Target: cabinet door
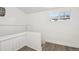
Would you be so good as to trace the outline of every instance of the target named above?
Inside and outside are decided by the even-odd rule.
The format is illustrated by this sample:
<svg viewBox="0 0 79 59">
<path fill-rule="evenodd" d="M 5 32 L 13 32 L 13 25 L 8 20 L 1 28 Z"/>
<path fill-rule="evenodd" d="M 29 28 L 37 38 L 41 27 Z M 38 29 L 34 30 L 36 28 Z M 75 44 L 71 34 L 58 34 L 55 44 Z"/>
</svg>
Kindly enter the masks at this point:
<svg viewBox="0 0 79 59">
<path fill-rule="evenodd" d="M 2 41 L 0 45 L 1 45 L 1 51 L 14 51 L 15 49 L 14 50 L 15 47 L 13 46 L 17 44 L 15 44 L 16 42 L 14 44 L 14 41 L 10 39 L 8 40 Z"/>
<path fill-rule="evenodd" d="M 0 43 L 0 50 L 3 51 L 15 51 L 21 48 L 25 45 L 25 35 L 20 35 L 22 36 L 19 36 L 8 39 L 5 40 Z"/>
</svg>

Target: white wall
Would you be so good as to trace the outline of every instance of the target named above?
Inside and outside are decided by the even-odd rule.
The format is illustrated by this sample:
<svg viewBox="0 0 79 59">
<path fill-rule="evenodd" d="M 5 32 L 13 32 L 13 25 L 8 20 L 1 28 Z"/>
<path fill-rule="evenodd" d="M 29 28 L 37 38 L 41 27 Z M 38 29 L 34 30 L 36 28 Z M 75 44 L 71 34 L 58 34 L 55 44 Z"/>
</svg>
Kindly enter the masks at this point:
<svg viewBox="0 0 79 59">
<path fill-rule="evenodd" d="M 79 16 L 78 11 L 79 13 L 79 8 L 57 8 L 53 9 L 50 9 L 52 10 L 37 13 L 31 14 L 28 15 L 28 20 L 29 18 L 28 22 L 25 22 L 28 24 L 32 26 L 30 30 L 31 31 L 35 31 L 43 33 L 42 34 L 42 39 L 46 41 L 59 44 L 66 45 L 74 47 L 78 47 L 79 49 Z M 71 19 L 66 21 L 61 21 L 53 22 L 49 21 L 48 13 L 51 12 L 62 12 L 67 10 L 71 10 Z"/>
<path fill-rule="evenodd" d="M 8 25 L 26 25 L 26 16 L 27 18 L 26 14 L 25 14 L 17 8 L 15 7 L 5 7 L 6 11 L 6 15 L 4 17 L 0 17 L 0 35 L 3 35 L 15 33 L 19 32 L 24 31 L 26 30 L 26 26 L 7 26 Z M 2 25 L 6 25 L 6 26 L 2 26 Z"/>
<path fill-rule="evenodd" d="M 31 26 L 29 30 L 30 31 L 41 32 L 42 34 L 42 39 L 47 41 L 50 42 L 60 44 L 66 45 L 74 47 L 78 47 L 79 49 L 79 25 L 78 27 L 79 23 L 79 16 L 78 11 L 79 13 L 79 8 L 59 8 L 51 9 L 52 10 L 36 13 L 30 14 L 28 15 L 24 13 L 17 8 L 7 7 L 6 10 L 6 16 L 4 17 L 0 17 L 0 25 L 29 25 Z M 49 21 L 48 13 L 51 12 L 58 12 L 68 10 L 70 10 L 71 9 L 71 20 L 65 21 L 61 21 L 53 22 Z M 22 28 L 21 26 L 21 28 L 19 27 L 14 27 L 0 26 L 0 35 L 3 35 L 9 33 L 13 33 L 24 31 L 23 28 L 25 29 L 26 31 L 25 27 Z M 5 30 L 8 29 L 10 30 Z M 17 30 L 19 29 L 19 31 Z"/>
</svg>

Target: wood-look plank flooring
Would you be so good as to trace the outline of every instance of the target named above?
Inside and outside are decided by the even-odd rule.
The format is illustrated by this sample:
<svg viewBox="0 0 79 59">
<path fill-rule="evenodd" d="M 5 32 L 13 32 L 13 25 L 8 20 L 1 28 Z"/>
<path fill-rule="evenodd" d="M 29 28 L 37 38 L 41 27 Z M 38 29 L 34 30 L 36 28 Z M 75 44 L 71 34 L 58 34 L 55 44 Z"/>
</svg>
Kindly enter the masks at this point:
<svg viewBox="0 0 79 59">
<path fill-rule="evenodd" d="M 46 44 L 42 45 L 42 51 L 79 51 L 79 48 L 70 47 L 62 45 L 51 43 L 46 42 Z M 25 46 L 24 47 L 18 50 L 19 51 L 37 51 L 29 47 Z"/>
<path fill-rule="evenodd" d="M 79 51 L 79 48 L 70 47 L 62 45 L 51 43 L 46 42 L 45 46 L 44 44 L 42 50 L 45 51 Z"/>
<path fill-rule="evenodd" d="M 27 46 L 24 46 L 24 47 L 18 50 L 19 51 L 37 51 Z"/>
</svg>

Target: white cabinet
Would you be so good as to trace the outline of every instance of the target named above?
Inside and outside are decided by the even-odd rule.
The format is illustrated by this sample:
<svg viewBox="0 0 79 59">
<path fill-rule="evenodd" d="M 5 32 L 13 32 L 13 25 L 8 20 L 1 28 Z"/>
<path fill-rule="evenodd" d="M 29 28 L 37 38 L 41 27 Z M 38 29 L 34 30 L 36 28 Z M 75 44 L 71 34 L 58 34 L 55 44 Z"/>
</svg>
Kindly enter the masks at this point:
<svg viewBox="0 0 79 59">
<path fill-rule="evenodd" d="M 15 51 L 23 47 L 23 46 L 27 46 L 32 48 L 36 50 L 40 50 L 38 51 L 42 50 L 41 43 L 41 33 L 37 32 L 23 32 L 25 33 L 20 33 L 15 35 L 14 33 L 14 35 L 10 35 L 10 38 L 8 34 L 8 39 L 7 36 L 4 38 L 6 40 L 2 40 L 1 38 L 0 45 L 0 51 Z"/>
<path fill-rule="evenodd" d="M 41 33 L 39 32 L 27 32 L 27 36 L 26 45 L 36 50 L 41 51 L 42 49 L 41 44 L 42 44 L 41 40 L 42 42 L 41 37 Z"/>
<path fill-rule="evenodd" d="M 19 36 L 8 39 L 5 40 L 0 42 L 0 50 L 3 51 L 15 51 L 21 48 L 25 45 L 25 39 L 26 41 L 25 35 L 20 35 L 22 36 Z"/>
</svg>

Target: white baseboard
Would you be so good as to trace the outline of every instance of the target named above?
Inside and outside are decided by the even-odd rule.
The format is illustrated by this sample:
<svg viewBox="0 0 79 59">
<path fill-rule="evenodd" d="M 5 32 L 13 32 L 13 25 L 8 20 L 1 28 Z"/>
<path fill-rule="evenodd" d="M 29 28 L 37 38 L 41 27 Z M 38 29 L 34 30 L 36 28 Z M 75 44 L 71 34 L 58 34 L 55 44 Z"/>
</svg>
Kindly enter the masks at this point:
<svg viewBox="0 0 79 59">
<path fill-rule="evenodd" d="M 79 48 L 79 43 L 73 42 L 61 41 L 54 40 L 50 41 L 51 40 L 46 40 L 46 42 L 54 43 L 66 46 L 72 47 Z"/>
</svg>

